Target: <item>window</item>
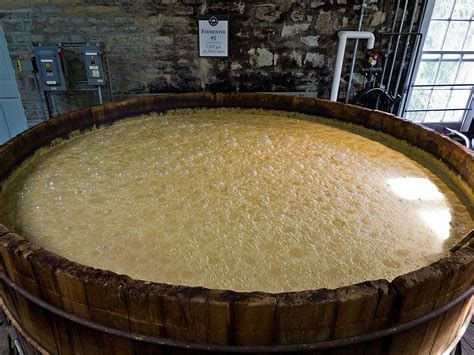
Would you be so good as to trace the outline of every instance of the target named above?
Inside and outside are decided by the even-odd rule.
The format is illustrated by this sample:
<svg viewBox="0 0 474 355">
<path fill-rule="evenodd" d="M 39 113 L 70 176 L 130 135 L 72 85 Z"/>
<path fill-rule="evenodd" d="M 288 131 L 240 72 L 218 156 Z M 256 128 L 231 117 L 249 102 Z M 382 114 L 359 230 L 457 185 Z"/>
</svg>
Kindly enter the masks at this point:
<svg viewBox="0 0 474 355">
<path fill-rule="evenodd" d="M 415 69 L 415 79 L 410 89 L 410 98 L 405 113 L 405 117 L 411 120 L 427 124 L 434 123 L 449 125 L 461 129 L 469 125 L 472 119 L 472 106 L 474 82 L 474 0 L 436 0 L 429 3 L 424 26 L 426 34 L 422 49 L 419 55 Z"/>
</svg>

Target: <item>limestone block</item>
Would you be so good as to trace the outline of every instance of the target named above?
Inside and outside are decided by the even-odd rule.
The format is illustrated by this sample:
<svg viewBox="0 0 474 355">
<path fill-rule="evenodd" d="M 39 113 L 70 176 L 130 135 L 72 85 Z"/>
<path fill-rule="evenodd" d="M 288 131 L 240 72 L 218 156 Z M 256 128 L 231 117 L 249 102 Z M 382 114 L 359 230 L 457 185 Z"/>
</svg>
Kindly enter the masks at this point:
<svg viewBox="0 0 474 355">
<path fill-rule="evenodd" d="M 325 62 L 325 57 L 323 54 L 317 53 L 308 52 L 305 57 L 304 61 L 304 65 L 314 67 L 321 68 L 324 66 Z"/>
<path fill-rule="evenodd" d="M 310 25 L 309 23 L 303 23 L 305 24 L 285 25 L 283 26 L 282 30 L 281 35 L 283 38 L 287 37 L 291 37 L 299 33 L 301 33 L 307 31 Z"/>
<path fill-rule="evenodd" d="M 248 53 L 250 57 L 249 61 L 252 66 L 260 67 L 271 66 L 273 65 L 273 53 L 272 53 L 268 50 L 264 48 L 259 48 L 255 49 L 252 49 L 248 51 Z"/>
<path fill-rule="evenodd" d="M 309 36 L 301 37 L 301 42 L 308 46 L 309 47 L 318 47 L 318 43 L 320 36 L 311 35 Z"/>
</svg>

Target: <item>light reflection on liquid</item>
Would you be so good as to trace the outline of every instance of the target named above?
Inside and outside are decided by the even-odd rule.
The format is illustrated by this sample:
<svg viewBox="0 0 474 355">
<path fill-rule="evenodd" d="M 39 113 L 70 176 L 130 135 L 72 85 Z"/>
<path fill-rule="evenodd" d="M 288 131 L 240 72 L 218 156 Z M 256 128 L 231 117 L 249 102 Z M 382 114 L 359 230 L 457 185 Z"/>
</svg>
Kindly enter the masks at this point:
<svg viewBox="0 0 474 355">
<path fill-rule="evenodd" d="M 429 179 L 425 178 L 404 177 L 402 178 L 393 178 L 387 180 L 388 184 L 396 195 L 404 199 L 409 200 L 435 201 L 444 200 L 444 197 L 438 189 L 436 185 L 432 183 Z"/>
<path fill-rule="evenodd" d="M 449 208 L 434 208 L 431 210 L 427 209 L 419 212 L 421 219 L 429 226 L 431 230 L 435 233 L 439 240 L 443 241 L 448 239 L 450 234 L 450 224 L 452 217 L 451 213 Z"/>
<path fill-rule="evenodd" d="M 451 223 L 452 216 L 449 207 L 447 206 L 445 198 L 436 185 L 427 178 L 403 177 L 397 178 L 387 179 L 388 185 L 396 195 L 406 200 L 413 201 L 419 201 L 422 205 L 422 209 L 418 212 L 421 219 L 437 237 L 439 241 L 444 241 L 448 239 L 450 235 Z"/>
</svg>

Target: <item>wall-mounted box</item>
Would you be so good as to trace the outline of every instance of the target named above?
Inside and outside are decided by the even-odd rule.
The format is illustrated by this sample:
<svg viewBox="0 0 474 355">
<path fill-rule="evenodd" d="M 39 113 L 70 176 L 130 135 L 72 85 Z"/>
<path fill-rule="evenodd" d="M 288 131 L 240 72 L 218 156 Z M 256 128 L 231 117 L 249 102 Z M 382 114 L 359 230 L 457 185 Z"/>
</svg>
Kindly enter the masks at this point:
<svg viewBox="0 0 474 355">
<path fill-rule="evenodd" d="M 106 84 L 106 81 L 104 75 L 103 57 L 104 49 L 103 45 L 99 44 L 87 44 L 83 50 L 84 62 L 86 73 L 87 80 L 89 85 L 94 85 L 101 86 Z"/>
<path fill-rule="evenodd" d="M 45 91 L 66 91 L 66 84 L 63 65 L 60 55 L 61 47 L 58 45 L 39 45 L 32 48 L 36 59 L 40 80 L 39 79 L 40 90 Z"/>
</svg>

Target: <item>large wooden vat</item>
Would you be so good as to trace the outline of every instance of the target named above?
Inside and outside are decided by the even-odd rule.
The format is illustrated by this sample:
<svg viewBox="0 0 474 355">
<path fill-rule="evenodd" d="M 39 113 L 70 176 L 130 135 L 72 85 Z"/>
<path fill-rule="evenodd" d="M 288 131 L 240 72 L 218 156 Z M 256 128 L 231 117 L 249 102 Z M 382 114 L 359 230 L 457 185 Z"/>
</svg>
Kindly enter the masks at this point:
<svg viewBox="0 0 474 355">
<path fill-rule="evenodd" d="M 38 348 L 52 353 L 69 354 L 92 354 L 107 353 L 122 354 L 143 353 L 196 352 L 194 346 L 201 350 L 236 351 L 305 350 L 305 347 L 280 347 L 284 345 L 316 343 L 329 340 L 326 345 L 337 346 L 332 340 L 354 337 L 402 325 L 438 309 L 472 288 L 474 277 L 474 242 L 429 266 L 397 278 L 391 282 L 384 280 L 369 281 L 332 290 L 325 289 L 275 294 L 259 292 L 245 293 L 144 282 L 110 272 L 81 265 L 51 253 L 0 226 L 0 265 L 5 276 L 37 298 L 74 316 L 116 329 L 148 336 L 158 336 L 165 345 L 152 344 L 112 334 L 106 330 L 93 329 L 67 316 L 60 316 L 30 300 L 3 280 L 0 289 L 4 306 L 24 335 L 35 343 Z M 66 137 L 72 131 L 109 123 L 118 119 L 146 112 L 188 107 L 236 107 L 261 108 L 294 111 L 352 122 L 405 140 L 440 158 L 465 180 L 474 191 L 474 154 L 459 144 L 421 126 L 385 113 L 328 101 L 278 95 L 193 93 L 146 97 L 98 106 L 73 112 L 42 123 L 21 134 L 0 147 L 0 181 L 37 149 L 60 137 Z M 323 353 L 374 353 L 409 354 L 442 352 L 452 342 L 472 308 L 472 292 L 461 303 L 436 317 L 413 328 L 394 334 L 382 333 L 380 338 L 334 348 Z M 273 347 L 255 347 L 268 344 Z"/>
</svg>

